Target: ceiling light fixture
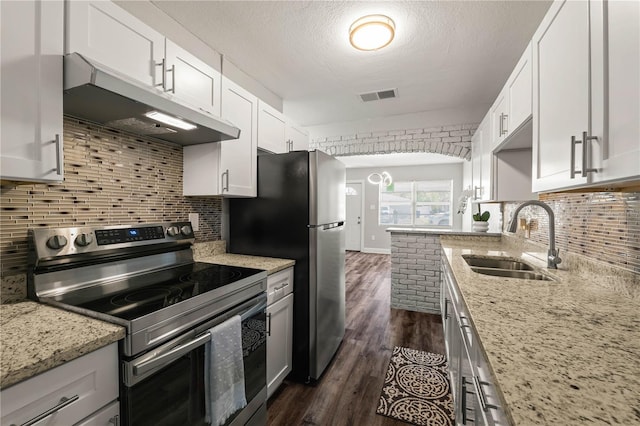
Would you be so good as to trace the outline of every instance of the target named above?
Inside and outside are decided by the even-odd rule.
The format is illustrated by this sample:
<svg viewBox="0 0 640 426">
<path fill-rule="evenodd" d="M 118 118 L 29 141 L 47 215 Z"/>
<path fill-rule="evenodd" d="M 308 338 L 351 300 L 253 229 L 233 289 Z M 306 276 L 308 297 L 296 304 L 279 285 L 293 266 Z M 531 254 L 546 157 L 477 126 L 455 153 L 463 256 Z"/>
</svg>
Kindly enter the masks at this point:
<svg viewBox="0 0 640 426">
<path fill-rule="evenodd" d="M 172 116 L 156 111 L 151 111 L 144 114 L 145 116 L 149 118 L 167 125 L 179 128 L 185 130 L 192 130 L 198 127 L 176 117 Z"/>
<path fill-rule="evenodd" d="M 349 30 L 350 42 L 355 49 L 366 51 L 371 51 L 380 49 L 386 46 L 393 40 L 395 33 L 395 24 L 392 19 L 384 15 L 367 15 L 356 20 L 351 26 Z"/>
<path fill-rule="evenodd" d="M 392 177 L 386 170 L 381 173 L 371 173 L 367 179 L 369 183 L 376 185 L 384 186 L 385 187 L 391 185 L 393 182 Z"/>
</svg>

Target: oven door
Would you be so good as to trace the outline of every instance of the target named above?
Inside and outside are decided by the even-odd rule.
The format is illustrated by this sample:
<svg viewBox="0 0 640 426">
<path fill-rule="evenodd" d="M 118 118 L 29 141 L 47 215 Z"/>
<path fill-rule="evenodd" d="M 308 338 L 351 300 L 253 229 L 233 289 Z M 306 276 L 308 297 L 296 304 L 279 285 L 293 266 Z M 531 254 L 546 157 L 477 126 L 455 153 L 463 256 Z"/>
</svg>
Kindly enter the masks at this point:
<svg viewBox="0 0 640 426">
<path fill-rule="evenodd" d="M 266 424 L 266 293 L 260 295 L 204 323 L 176 339 L 150 351 L 140 357 L 122 361 L 123 377 L 121 405 L 123 424 L 131 426 L 151 425 L 155 426 L 166 425 L 205 425 L 204 347 L 210 337 L 207 330 L 236 315 L 242 315 L 242 341 L 245 382 L 245 392 L 248 405 L 235 413 L 227 420 L 226 425 Z"/>
</svg>

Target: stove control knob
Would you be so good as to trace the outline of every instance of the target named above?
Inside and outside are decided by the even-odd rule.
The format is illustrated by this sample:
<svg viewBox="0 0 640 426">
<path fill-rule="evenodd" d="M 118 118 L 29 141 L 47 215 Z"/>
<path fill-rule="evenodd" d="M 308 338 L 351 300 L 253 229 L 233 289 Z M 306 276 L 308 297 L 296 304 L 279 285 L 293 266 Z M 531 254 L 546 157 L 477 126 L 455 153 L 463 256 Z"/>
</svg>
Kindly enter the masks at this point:
<svg viewBox="0 0 640 426">
<path fill-rule="evenodd" d="M 59 250 L 65 246 L 66 246 L 67 242 L 67 240 L 64 236 L 60 235 L 54 235 L 47 240 L 46 245 L 51 249 L 55 250 Z"/>
<path fill-rule="evenodd" d="M 80 247 L 85 247 L 89 245 L 93 242 L 93 238 L 91 234 L 83 233 L 77 236 L 75 240 L 75 244 Z"/>
<path fill-rule="evenodd" d="M 175 226 L 172 226 L 167 229 L 167 235 L 171 237 L 173 237 L 177 236 L 180 232 L 180 231 L 179 227 Z"/>
<path fill-rule="evenodd" d="M 192 235 L 192 230 L 191 226 L 187 225 L 181 227 L 181 234 L 184 236 L 188 236 Z"/>
</svg>

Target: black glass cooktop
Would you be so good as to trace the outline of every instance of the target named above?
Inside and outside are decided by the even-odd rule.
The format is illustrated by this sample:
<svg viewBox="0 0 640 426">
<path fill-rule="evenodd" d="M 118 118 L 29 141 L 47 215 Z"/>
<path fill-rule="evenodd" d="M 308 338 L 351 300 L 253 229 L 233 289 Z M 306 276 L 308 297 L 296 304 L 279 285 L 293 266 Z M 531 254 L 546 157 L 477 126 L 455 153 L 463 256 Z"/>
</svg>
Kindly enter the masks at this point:
<svg viewBox="0 0 640 426">
<path fill-rule="evenodd" d="M 59 302 L 127 320 L 132 320 L 157 311 L 163 308 L 216 289 L 232 284 L 261 272 L 261 270 L 232 266 L 195 262 L 190 264 L 139 275 L 120 280 L 116 280 L 99 287 L 94 287 L 83 289 L 55 298 Z"/>
</svg>

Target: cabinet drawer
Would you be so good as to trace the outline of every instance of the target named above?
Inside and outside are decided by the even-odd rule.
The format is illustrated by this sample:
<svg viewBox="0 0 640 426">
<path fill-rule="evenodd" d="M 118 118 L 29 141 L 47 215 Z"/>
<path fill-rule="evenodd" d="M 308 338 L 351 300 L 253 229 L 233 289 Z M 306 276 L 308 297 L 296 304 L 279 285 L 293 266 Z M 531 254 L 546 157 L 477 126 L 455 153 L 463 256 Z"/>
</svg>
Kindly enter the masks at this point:
<svg viewBox="0 0 640 426">
<path fill-rule="evenodd" d="M 61 404 L 63 398 L 75 400 L 36 424 L 39 425 L 73 425 L 118 398 L 118 363 L 117 342 L 105 347 L 3 390 L 1 394 L 1 405 L 2 417 L 0 423 L 4 425 L 22 424 Z"/>
<path fill-rule="evenodd" d="M 291 267 L 273 274 L 269 275 L 267 279 L 267 303 L 271 304 L 293 292 L 293 267 Z"/>
<path fill-rule="evenodd" d="M 118 401 L 114 401 L 114 402 L 94 413 L 80 422 L 73 426 L 118 426 L 120 423 L 120 417 L 119 409 L 120 411 L 120 406 Z"/>
</svg>

